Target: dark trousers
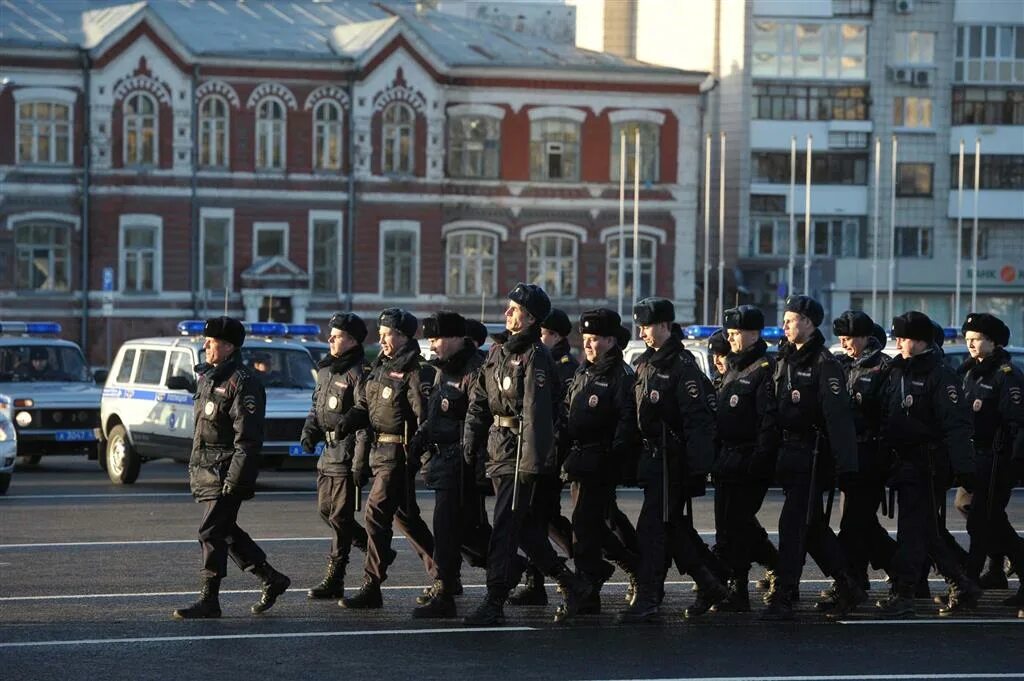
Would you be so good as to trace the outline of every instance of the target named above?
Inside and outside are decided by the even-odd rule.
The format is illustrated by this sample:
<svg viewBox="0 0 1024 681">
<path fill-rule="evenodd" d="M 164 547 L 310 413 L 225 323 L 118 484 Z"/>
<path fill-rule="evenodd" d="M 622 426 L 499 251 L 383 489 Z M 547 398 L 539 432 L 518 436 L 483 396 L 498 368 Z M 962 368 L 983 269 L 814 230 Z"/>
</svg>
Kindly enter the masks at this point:
<svg viewBox="0 0 1024 681">
<path fill-rule="evenodd" d="M 367 532 L 354 518 L 355 488 L 350 475 L 335 476 L 319 473 L 317 480 L 317 501 L 320 518 L 331 528 L 331 541 L 330 560 L 335 561 L 339 560 L 347 562 L 353 542 L 365 545 L 367 540 Z"/>
<path fill-rule="evenodd" d="M 813 495 L 809 489 L 810 479 L 798 479 L 783 487 L 785 498 L 779 520 L 779 561 L 777 571 L 779 586 L 794 587 L 799 583 L 806 557 L 809 553 L 826 575 L 836 578 L 846 570 L 846 563 L 838 539 L 825 520 L 822 505 L 822 490 L 816 486 Z M 807 522 L 809 506 L 811 521 Z"/>
<path fill-rule="evenodd" d="M 636 529 L 626 514 L 621 511 L 613 493 L 606 516 L 606 521 L 611 532 L 610 536 L 606 536 L 605 552 L 609 559 L 618 562 L 629 559 L 638 563 L 640 551 L 639 541 Z"/>
<path fill-rule="evenodd" d="M 911 590 L 926 573 L 929 557 L 933 561 L 941 574 L 949 579 L 956 579 L 963 575 L 963 569 L 943 537 L 940 527 L 938 503 L 945 500 L 945 488 L 935 489 L 928 471 L 915 466 L 905 464 L 894 486 L 897 492 L 898 510 L 897 548 L 892 562 L 892 574 L 898 589 Z"/>
<path fill-rule="evenodd" d="M 461 490 L 457 488 L 436 489 L 433 519 L 434 549 L 434 560 L 437 566 L 438 578 L 448 584 L 460 577 L 463 557 L 473 567 L 485 567 L 491 532 L 482 496 L 471 479 Z"/>
<path fill-rule="evenodd" d="M 878 511 L 886 491 L 882 481 L 863 480 L 849 487 L 843 494 L 843 511 L 840 526 L 839 540 L 846 555 L 851 572 L 858 579 L 866 578 L 869 563 L 876 568 L 890 572 L 892 560 L 896 550 L 896 542 L 879 522 Z"/>
<path fill-rule="evenodd" d="M 514 480 L 513 474 L 492 478 L 495 494 L 493 526 L 487 559 L 487 588 L 490 595 L 503 599 L 518 581 L 526 562 L 518 555 L 518 548 L 522 548 L 531 562 L 544 574 L 554 576 L 563 565 L 548 540 L 546 519 L 533 510 L 535 482 L 519 482 L 518 497 L 515 510 L 512 509 Z"/>
<path fill-rule="evenodd" d="M 1024 565 L 1024 542 L 1010 524 L 1006 511 L 1013 489 L 1012 478 L 1007 469 L 1010 464 L 1005 458 L 999 460 L 993 477 L 993 458 L 990 452 L 978 449 L 976 461 L 976 486 L 966 524 L 970 539 L 970 546 L 966 566 L 967 575 L 974 579 L 978 578 L 988 554 L 999 553 L 1009 556 L 1015 566 Z"/>
<path fill-rule="evenodd" d="M 545 523 L 550 540 L 558 547 L 565 556 L 573 558 L 573 542 L 571 521 L 562 515 L 561 505 L 562 481 L 554 477 L 546 476 L 537 480 L 535 484 L 536 488 L 534 495 L 534 511 Z"/>
<path fill-rule="evenodd" d="M 757 562 L 770 567 L 774 567 L 775 548 L 771 544 L 766 531 L 757 519 L 757 515 L 763 503 L 767 490 L 767 484 L 761 481 L 748 480 L 744 481 L 724 481 L 716 483 L 714 503 L 717 551 L 734 575 L 745 575 L 749 570 L 752 562 Z"/>
<path fill-rule="evenodd" d="M 437 568 L 433 559 L 434 541 L 429 529 L 422 518 L 416 501 L 412 482 L 403 464 L 391 469 L 378 469 L 375 473 L 371 489 L 367 499 L 364 520 L 368 537 L 365 570 L 366 577 L 379 583 L 386 579 L 388 567 L 392 561 L 391 542 L 393 534 L 392 523 L 397 524 L 422 562 L 428 575 L 434 579 L 438 578 Z"/>
<path fill-rule="evenodd" d="M 595 584 L 601 584 L 614 569 L 602 558 L 606 554 L 614 560 L 623 560 L 627 550 L 612 532 L 607 520 L 610 505 L 614 504 L 615 486 L 610 484 L 583 481 L 571 483 L 571 493 L 574 505 L 572 515 L 573 549 L 574 561 L 577 571 L 585 575 Z"/>
<path fill-rule="evenodd" d="M 227 495 L 211 501 L 207 501 L 205 513 L 199 528 L 198 535 L 203 554 L 203 567 L 200 573 L 205 577 L 222 578 L 226 576 L 227 561 L 228 557 L 242 570 L 261 564 L 266 561 L 266 555 L 247 533 L 238 526 L 237 517 L 243 499 L 232 495 Z"/>
<path fill-rule="evenodd" d="M 637 524 L 641 558 L 638 574 L 638 582 L 648 588 L 658 589 L 662 586 L 669 561 L 674 560 L 680 571 L 692 574 L 706 563 L 705 559 L 710 552 L 692 526 L 690 519 L 684 516 L 684 506 L 681 491 L 673 486 L 669 491 L 668 521 L 664 521 L 663 510 L 664 490 L 660 480 L 654 480 L 644 488 L 644 500 Z"/>
</svg>

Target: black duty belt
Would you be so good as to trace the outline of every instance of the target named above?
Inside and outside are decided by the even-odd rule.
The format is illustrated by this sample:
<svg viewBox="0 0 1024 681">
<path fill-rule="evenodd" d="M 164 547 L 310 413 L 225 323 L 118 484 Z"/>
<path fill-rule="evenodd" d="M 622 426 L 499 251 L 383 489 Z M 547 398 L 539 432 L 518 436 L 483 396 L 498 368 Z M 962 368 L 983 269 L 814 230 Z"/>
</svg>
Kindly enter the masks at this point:
<svg viewBox="0 0 1024 681">
<path fill-rule="evenodd" d="M 404 437 L 401 435 L 385 433 L 381 433 L 376 435 L 376 442 L 379 444 L 405 444 Z"/>
<path fill-rule="evenodd" d="M 329 430 L 324 433 L 326 446 L 331 447 L 339 442 L 334 430 Z"/>
<path fill-rule="evenodd" d="M 495 417 L 495 423 L 498 427 L 519 430 L 521 425 L 521 419 L 516 417 L 502 416 Z"/>
</svg>

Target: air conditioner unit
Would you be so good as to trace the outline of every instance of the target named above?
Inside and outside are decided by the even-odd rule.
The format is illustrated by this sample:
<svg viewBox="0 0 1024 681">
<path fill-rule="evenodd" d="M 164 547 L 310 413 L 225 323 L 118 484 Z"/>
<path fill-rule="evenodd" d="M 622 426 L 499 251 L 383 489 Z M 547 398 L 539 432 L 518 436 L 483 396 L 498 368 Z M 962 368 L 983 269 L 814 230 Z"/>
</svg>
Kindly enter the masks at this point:
<svg viewBox="0 0 1024 681">
<path fill-rule="evenodd" d="M 891 67 L 890 71 L 893 82 L 900 83 L 910 84 L 914 82 L 914 73 L 912 69 L 904 67 Z"/>
<path fill-rule="evenodd" d="M 924 87 L 932 85 L 934 80 L 934 73 L 928 69 L 913 70 L 913 84 L 917 86 Z"/>
<path fill-rule="evenodd" d="M 896 14 L 908 14 L 913 12 L 914 6 L 913 0 L 894 0 L 894 9 Z"/>
</svg>

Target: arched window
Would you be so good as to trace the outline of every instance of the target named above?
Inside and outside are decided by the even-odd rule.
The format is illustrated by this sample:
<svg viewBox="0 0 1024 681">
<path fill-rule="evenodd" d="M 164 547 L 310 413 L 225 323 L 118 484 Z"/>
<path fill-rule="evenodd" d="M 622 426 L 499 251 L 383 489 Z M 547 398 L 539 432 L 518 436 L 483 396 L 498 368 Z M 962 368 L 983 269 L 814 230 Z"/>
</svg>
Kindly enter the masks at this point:
<svg viewBox="0 0 1024 681">
<path fill-rule="evenodd" d="M 317 104 L 314 110 L 314 168 L 321 170 L 340 170 L 342 154 L 342 116 L 340 107 L 335 101 L 325 100 Z"/>
<path fill-rule="evenodd" d="M 627 233 L 623 240 L 625 247 L 623 267 L 624 273 L 624 299 L 629 300 L 641 299 L 655 294 L 656 252 L 657 238 L 641 234 L 639 238 L 639 250 L 637 254 L 637 262 L 639 266 L 639 294 L 634 295 L 633 288 L 634 252 L 633 247 L 633 235 Z M 608 237 L 606 244 L 606 296 L 610 299 L 617 299 L 619 291 L 619 264 L 621 249 L 618 234 Z"/>
<path fill-rule="evenodd" d="M 124 165 L 153 165 L 157 164 L 158 112 L 156 103 L 152 96 L 143 92 L 136 92 L 127 97 L 123 104 L 123 151 Z"/>
<path fill-rule="evenodd" d="M 256 168 L 264 170 L 281 170 L 285 169 L 286 117 L 285 105 L 278 99 L 268 97 L 261 101 L 257 107 L 256 122 Z"/>
<path fill-rule="evenodd" d="M 229 109 L 226 100 L 220 96 L 210 95 L 203 100 L 200 109 L 200 165 L 210 167 L 228 167 Z"/>
<path fill-rule="evenodd" d="M 446 292 L 448 296 L 490 296 L 495 294 L 497 283 L 498 236 L 492 232 L 469 230 L 450 233 L 446 238 L 446 269 L 447 273 Z"/>
<path fill-rule="evenodd" d="M 399 102 L 393 102 L 384 109 L 382 116 L 382 154 L 381 167 L 383 173 L 392 174 L 411 174 L 414 170 L 414 139 L 415 113 L 410 105 Z"/>
<path fill-rule="evenodd" d="M 562 298 L 577 296 L 577 271 L 578 239 L 573 235 L 554 232 L 534 234 L 527 239 L 527 277 L 529 282 L 539 285 L 553 298 Z"/>
</svg>

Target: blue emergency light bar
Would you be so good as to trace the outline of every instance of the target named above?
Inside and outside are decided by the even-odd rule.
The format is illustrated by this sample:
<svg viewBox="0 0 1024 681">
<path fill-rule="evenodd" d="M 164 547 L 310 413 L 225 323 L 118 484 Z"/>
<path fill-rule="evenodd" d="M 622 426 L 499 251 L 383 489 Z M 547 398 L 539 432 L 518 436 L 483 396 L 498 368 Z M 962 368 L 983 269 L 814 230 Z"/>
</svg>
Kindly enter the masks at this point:
<svg viewBox="0 0 1024 681">
<path fill-rule="evenodd" d="M 295 336 L 318 336 L 321 332 L 319 325 L 313 324 L 288 324 L 286 327 L 288 335 Z"/>
<path fill-rule="evenodd" d="M 684 328 L 684 336 L 689 339 L 706 339 L 722 328 L 717 326 L 703 325 L 691 325 Z"/>
<path fill-rule="evenodd" d="M 761 332 L 761 337 L 767 341 L 776 341 L 781 340 L 784 336 L 783 328 L 776 326 L 765 326 Z"/>
<path fill-rule="evenodd" d="M 183 320 L 177 324 L 177 329 L 182 335 L 197 336 L 204 334 L 205 322 L 201 320 Z"/>
<path fill-rule="evenodd" d="M 943 332 L 945 340 L 954 340 L 959 336 L 960 332 L 959 328 L 953 327 L 943 327 Z"/>
<path fill-rule="evenodd" d="M 251 335 L 266 336 L 284 336 L 288 334 L 288 330 L 286 325 L 282 323 L 272 322 L 247 322 L 243 324 L 247 334 Z"/>
<path fill-rule="evenodd" d="M 62 328 L 60 324 L 55 322 L 0 322 L 0 333 L 11 334 L 46 335 L 61 335 Z"/>
</svg>

